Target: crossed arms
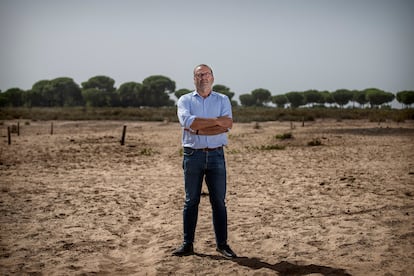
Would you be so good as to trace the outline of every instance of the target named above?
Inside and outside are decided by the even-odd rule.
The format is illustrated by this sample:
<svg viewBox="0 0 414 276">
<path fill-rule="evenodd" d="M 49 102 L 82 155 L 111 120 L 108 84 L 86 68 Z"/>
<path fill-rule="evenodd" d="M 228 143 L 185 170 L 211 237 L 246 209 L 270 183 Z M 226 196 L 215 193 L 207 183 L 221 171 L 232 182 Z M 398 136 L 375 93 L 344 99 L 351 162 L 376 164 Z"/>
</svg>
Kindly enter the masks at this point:
<svg viewBox="0 0 414 276">
<path fill-rule="evenodd" d="M 195 118 L 193 122 L 190 127 L 190 128 L 195 131 L 199 131 L 196 133 L 199 135 L 215 135 L 227 132 L 232 126 L 233 122 L 232 118 L 231 118 L 227 116 L 220 116 L 222 117 L 212 118 Z"/>
</svg>

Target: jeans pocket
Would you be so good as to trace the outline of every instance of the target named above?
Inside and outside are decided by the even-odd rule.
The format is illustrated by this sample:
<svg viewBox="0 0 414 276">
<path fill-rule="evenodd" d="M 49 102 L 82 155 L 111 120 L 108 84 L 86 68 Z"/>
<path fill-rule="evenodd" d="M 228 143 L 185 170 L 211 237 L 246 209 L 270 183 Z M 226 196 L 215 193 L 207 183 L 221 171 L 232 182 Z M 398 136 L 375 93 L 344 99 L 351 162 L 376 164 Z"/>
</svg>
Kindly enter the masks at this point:
<svg viewBox="0 0 414 276">
<path fill-rule="evenodd" d="M 194 154 L 195 150 L 191 148 L 185 147 L 184 147 L 183 151 L 183 155 L 186 156 L 192 156 Z"/>
</svg>

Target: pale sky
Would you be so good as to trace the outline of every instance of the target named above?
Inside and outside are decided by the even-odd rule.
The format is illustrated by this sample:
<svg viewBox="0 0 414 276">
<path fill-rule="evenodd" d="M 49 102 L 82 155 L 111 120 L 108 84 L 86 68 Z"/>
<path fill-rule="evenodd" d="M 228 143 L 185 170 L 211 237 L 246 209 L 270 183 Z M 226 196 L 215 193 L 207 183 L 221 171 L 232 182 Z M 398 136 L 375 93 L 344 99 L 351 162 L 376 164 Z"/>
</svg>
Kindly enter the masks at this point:
<svg viewBox="0 0 414 276">
<path fill-rule="evenodd" d="M 116 88 L 125 82 L 133 81 L 141 83 L 146 77 L 153 75 L 164 75 L 175 81 L 177 89 L 194 87 L 192 72 L 195 65 L 202 63 L 210 64 L 215 73 L 215 84 L 227 85 L 236 95 L 234 99 L 257 88 L 266 88 L 274 95 L 311 89 L 334 91 L 342 88 L 359 90 L 374 87 L 393 93 L 403 90 L 414 90 L 414 0 L 211 0 L 207 1 L 187 0 L 70 0 L 0 0 L 0 88 L 3 92 L 12 87 L 28 90 L 38 80 L 71 77 L 78 85 L 96 75 L 105 75 L 114 79 Z"/>
</svg>

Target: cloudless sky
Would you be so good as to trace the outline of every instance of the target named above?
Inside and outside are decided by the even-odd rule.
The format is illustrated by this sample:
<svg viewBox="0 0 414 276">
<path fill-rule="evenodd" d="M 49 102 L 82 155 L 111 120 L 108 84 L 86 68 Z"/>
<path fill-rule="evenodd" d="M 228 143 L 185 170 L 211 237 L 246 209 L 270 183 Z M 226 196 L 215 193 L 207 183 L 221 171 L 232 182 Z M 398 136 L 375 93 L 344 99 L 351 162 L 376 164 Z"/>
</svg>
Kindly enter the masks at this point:
<svg viewBox="0 0 414 276">
<path fill-rule="evenodd" d="M 238 96 L 258 88 L 268 89 L 273 95 L 312 89 L 334 91 L 342 88 L 359 90 L 374 87 L 395 93 L 402 90 L 414 90 L 414 1 L 410 0 L 213 0 L 206 1 L 188 0 L 130 0 L 0 0 L 0 88 L 3 92 L 12 87 L 27 89 L 40 80 L 71 76 L 78 85 L 96 75 L 105 75 L 114 79 L 116 88 L 125 82 L 133 81 L 141 83 L 146 77 L 153 75 L 164 75 L 175 81 L 177 89 L 194 87 L 192 72 L 195 65 L 202 63 L 210 64 L 215 73 L 215 83 L 228 86 Z"/>
</svg>

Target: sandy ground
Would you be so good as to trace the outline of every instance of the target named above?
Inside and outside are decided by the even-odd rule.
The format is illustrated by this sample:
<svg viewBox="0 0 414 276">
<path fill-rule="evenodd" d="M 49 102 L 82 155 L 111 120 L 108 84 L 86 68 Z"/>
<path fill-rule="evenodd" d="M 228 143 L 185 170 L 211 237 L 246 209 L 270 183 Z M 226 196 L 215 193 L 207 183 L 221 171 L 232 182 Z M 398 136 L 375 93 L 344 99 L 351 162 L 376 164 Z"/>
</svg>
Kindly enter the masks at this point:
<svg viewBox="0 0 414 276">
<path fill-rule="evenodd" d="M 0 142 L 0 275 L 9 275 L 414 275 L 414 122 L 379 124 L 365 121 L 338 121 L 327 120 L 291 126 L 289 122 L 271 122 L 256 124 L 235 124 L 229 135 L 229 144 L 226 150 L 228 173 L 227 201 L 229 220 L 229 243 L 240 258 L 229 261 L 216 253 L 208 195 L 202 198 L 195 242 L 195 256 L 175 257 L 170 254 L 182 242 L 182 221 L 183 191 L 180 144 L 180 128 L 177 123 L 94 121 L 54 122 L 54 134 L 50 134 L 50 122 L 20 122 L 20 135 L 12 134 L 12 145 L 7 144 L 6 128 L 16 121 L 2 122 Z M 119 144 L 124 124 L 127 128 L 125 146 Z M 294 139 L 279 140 L 275 136 L 290 133 Z M 321 142 L 320 146 L 308 146 L 309 142 Z"/>
</svg>

